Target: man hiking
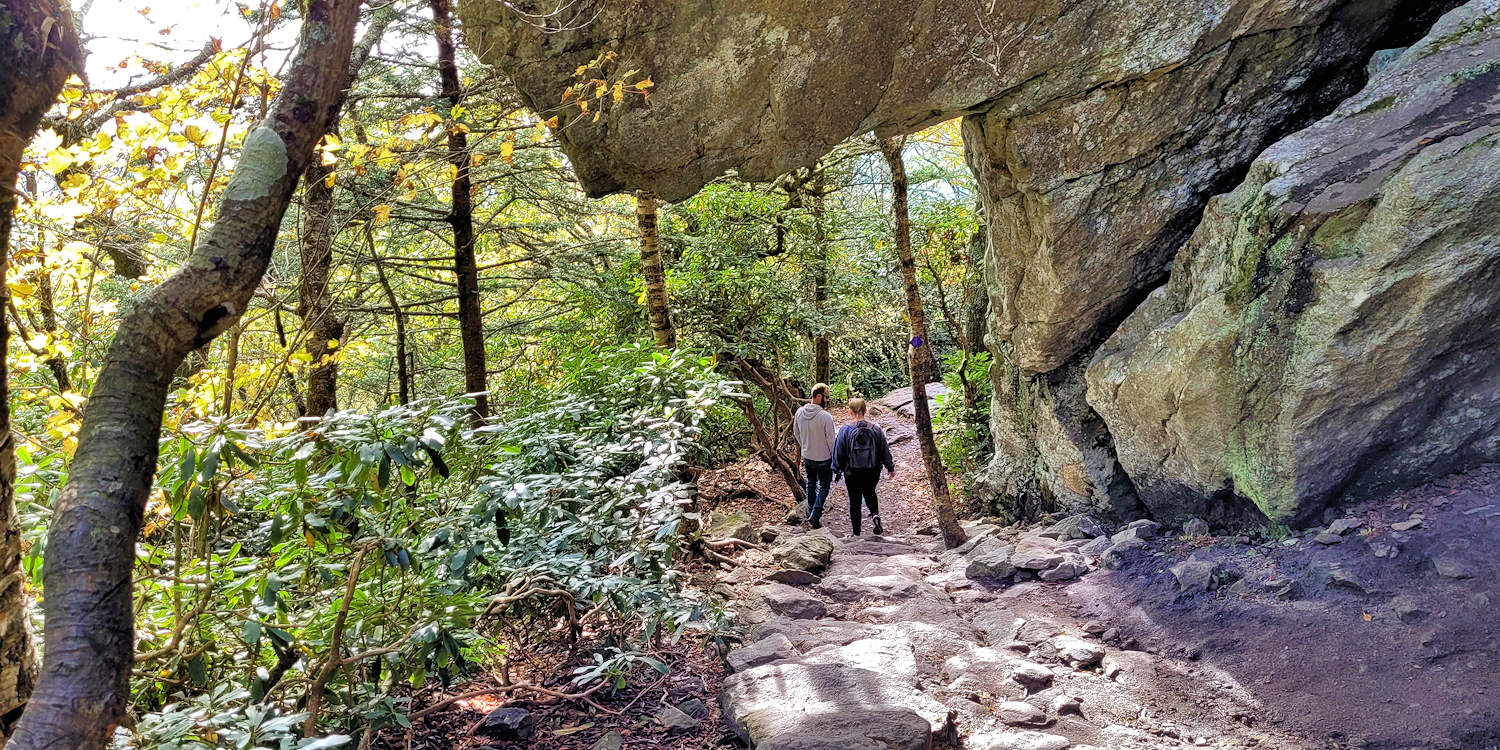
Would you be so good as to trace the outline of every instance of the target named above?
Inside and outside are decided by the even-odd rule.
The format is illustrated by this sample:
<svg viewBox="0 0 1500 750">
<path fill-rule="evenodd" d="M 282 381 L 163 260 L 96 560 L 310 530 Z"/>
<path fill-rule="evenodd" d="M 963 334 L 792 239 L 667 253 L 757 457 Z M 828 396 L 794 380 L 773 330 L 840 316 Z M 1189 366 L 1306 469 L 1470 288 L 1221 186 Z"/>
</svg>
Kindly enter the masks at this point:
<svg viewBox="0 0 1500 750">
<path fill-rule="evenodd" d="M 883 465 L 890 477 L 894 477 L 894 464 L 883 430 L 865 420 L 866 404 L 864 399 L 855 397 L 848 404 L 854 422 L 841 427 L 836 439 L 834 451 L 834 467 L 846 477 L 850 506 L 850 518 L 853 536 L 861 536 L 861 498 L 872 516 L 873 532 L 878 535 L 883 533 L 876 492 L 880 469 Z"/>
<path fill-rule="evenodd" d="M 805 486 L 811 527 L 815 529 L 820 528 L 823 508 L 832 480 L 832 459 L 835 435 L 835 427 L 832 415 L 824 408 L 829 400 L 829 386 L 820 382 L 813 387 L 811 402 L 801 407 L 794 416 L 794 432 L 800 446 L 806 478 Z"/>
</svg>

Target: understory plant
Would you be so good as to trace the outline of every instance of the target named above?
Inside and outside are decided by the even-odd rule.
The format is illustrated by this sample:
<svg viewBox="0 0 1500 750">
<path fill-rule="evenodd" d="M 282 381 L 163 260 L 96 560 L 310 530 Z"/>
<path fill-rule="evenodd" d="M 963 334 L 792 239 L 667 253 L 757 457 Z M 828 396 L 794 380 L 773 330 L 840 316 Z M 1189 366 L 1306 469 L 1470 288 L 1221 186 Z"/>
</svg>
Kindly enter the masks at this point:
<svg viewBox="0 0 1500 750">
<path fill-rule="evenodd" d="M 339 411 L 293 424 L 252 428 L 230 422 L 196 422 L 163 439 L 157 480 L 139 547 L 136 591 L 138 632 L 133 707 L 138 721 L 117 736 L 118 747 L 301 749 L 332 747 L 355 741 L 352 735 L 410 723 L 403 684 L 448 683 L 548 641 L 606 634 L 614 648 L 579 670 L 535 677 L 571 680 L 571 689 L 619 688 L 635 667 L 666 668 L 643 653 L 655 639 L 717 628 L 721 613 L 684 583 L 677 565 L 694 518 L 687 465 L 705 422 L 734 390 L 707 360 L 633 346 L 580 361 L 546 398 L 475 425 L 465 398 L 431 398 L 367 413 Z M 43 514 L 57 473 L 39 466 L 23 482 L 29 514 Z M 39 573 L 45 550 L 36 543 L 27 564 Z"/>
</svg>

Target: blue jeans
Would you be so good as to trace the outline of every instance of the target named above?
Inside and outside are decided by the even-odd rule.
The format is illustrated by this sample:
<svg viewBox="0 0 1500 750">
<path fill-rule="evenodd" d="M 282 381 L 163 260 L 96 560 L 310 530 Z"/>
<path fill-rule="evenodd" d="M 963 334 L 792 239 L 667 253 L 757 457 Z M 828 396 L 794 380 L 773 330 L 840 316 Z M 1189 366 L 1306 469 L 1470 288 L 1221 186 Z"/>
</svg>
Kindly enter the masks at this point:
<svg viewBox="0 0 1500 750">
<path fill-rule="evenodd" d="M 829 492 L 832 480 L 832 460 L 815 461 L 804 459 L 805 478 L 805 489 L 809 508 L 810 520 L 820 519 L 826 498 Z"/>
</svg>

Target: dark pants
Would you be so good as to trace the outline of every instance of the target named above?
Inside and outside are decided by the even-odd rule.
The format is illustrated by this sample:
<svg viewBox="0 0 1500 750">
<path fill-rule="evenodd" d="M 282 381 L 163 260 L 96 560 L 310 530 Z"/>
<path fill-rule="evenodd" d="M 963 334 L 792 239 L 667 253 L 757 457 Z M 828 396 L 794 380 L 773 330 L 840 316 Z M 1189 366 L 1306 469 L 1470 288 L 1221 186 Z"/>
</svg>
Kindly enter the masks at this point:
<svg viewBox="0 0 1500 750">
<path fill-rule="evenodd" d="M 845 473 L 850 505 L 850 520 L 853 533 L 859 536 L 861 529 L 861 499 L 873 517 L 878 514 L 878 501 L 875 490 L 879 480 L 880 468 L 871 469 L 850 469 Z"/>
<path fill-rule="evenodd" d="M 832 480 L 832 460 L 814 461 L 804 459 L 806 501 L 809 507 L 809 515 L 810 521 L 820 519 Z"/>
</svg>

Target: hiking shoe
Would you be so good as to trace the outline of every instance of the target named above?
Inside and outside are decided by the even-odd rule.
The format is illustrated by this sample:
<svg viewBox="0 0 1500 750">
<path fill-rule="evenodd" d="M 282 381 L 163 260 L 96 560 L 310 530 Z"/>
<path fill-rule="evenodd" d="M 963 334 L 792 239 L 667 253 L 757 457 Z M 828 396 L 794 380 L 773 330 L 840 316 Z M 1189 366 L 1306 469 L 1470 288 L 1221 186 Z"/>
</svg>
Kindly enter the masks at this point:
<svg viewBox="0 0 1500 750">
<path fill-rule="evenodd" d="M 877 514 L 872 517 L 873 523 L 873 533 L 880 536 L 883 532 L 883 527 L 880 516 Z"/>
<path fill-rule="evenodd" d="M 810 520 L 811 528 L 816 529 L 822 528 L 821 520 L 814 518 Z"/>
</svg>

